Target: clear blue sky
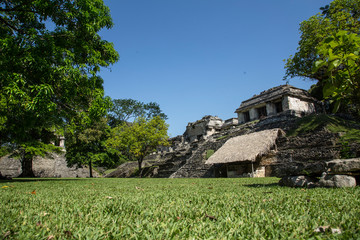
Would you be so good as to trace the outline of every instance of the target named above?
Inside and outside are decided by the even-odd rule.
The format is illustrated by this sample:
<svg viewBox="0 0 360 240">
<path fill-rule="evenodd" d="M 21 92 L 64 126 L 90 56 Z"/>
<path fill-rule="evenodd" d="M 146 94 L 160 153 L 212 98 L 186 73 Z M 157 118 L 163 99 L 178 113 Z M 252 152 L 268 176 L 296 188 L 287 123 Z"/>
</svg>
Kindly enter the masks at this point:
<svg viewBox="0 0 360 240">
<path fill-rule="evenodd" d="M 159 104 L 164 113 L 168 115 L 169 133 L 171 137 L 182 134 L 188 122 L 193 122 L 207 115 L 218 116 L 224 120 L 237 116 L 234 112 L 241 102 L 266 89 L 284 84 L 283 77 L 285 73 L 283 60 L 295 53 L 300 39 L 299 23 L 320 12 L 319 8 L 331 2 L 327 0 L 255 0 L 251 1 L 239 0 L 104 0 L 105 4 L 110 7 L 113 20 L 115 25 L 112 29 L 100 32 L 103 38 L 113 43 L 120 56 L 120 60 L 109 69 L 102 70 L 100 74 L 104 80 L 105 94 L 114 99 L 130 98 L 146 102 L 154 101 Z M 301 88 L 308 89 L 314 82 L 292 79 L 289 84 Z"/>
</svg>

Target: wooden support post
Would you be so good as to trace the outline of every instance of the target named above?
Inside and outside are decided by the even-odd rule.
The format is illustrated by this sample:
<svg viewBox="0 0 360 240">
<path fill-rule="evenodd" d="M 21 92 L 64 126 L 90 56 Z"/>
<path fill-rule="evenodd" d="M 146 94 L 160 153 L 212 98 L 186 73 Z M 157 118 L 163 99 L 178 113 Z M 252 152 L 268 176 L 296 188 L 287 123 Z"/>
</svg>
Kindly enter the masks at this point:
<svg viewBox="0 0 360 240">
<path fill-rule="evenodd" d="M 251 162 L 252 168 L 252 178 L 254 178 L 254 169 L 253 162 Z"/>
</svg>

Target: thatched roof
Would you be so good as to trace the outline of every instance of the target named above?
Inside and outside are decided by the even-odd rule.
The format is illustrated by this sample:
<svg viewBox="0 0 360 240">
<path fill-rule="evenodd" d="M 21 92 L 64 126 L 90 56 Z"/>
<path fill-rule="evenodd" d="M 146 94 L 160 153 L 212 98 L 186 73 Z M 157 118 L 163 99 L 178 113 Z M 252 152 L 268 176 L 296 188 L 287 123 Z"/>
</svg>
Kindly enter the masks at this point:
<svg viewBox="0 0 360 240">
<path fill-rule="evenodd" d="M 206 164 L 230 163 L 237 162 L 241 162 L 248 161 L 255 162 L 258 156 L 262 156 L 268 153 L 275 144 L 276 139 L 285 133 L 280 129 L 271 129 L 239 136 L 230 139 L 218 150 L 206 161 Z"/>
</svg>

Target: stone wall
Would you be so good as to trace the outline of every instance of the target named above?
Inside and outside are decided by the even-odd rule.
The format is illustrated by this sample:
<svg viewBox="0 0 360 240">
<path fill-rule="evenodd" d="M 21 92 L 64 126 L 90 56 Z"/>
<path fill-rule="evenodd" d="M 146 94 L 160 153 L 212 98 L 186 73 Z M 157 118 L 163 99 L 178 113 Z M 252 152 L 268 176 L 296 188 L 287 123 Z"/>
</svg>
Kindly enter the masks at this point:
<svg viewBox="0 0 360 240">
<path fill-rule="evenodd" d="M 85 177 L 89 177 L 89 170 L 87 167 L 83 167 L 79 168 L 75 166 L 73 167 L 67 167 L 67 161 L 66 163 L 65 153 L 58 154 L 54 153 L 50 153 L 48 157 L 36 157 L 33 161 L 33 171 L 36 177 L 61 177 L 66 178 Z M 18 177 L 21 173 L 21 164 L 19 159 L 14 158 L 10 158 L 8 155 L 4 157 L 0 158 L 0 171 L 3 176 Z M 95 171 L 93 171 L 93 176 L 98 178 L 99 174 Z"/>
<path fill-rule="evenodd" d="M 315 108 L 315 104 L 312 102 L 305 101 L 301 99 L 290 96 L 286 96 L 283 101 L 286 103 L 282 105 L 288 106 L 286 107 L 288 108 L 283 110 L 292 110 L 305 114 L 315 113 L 316 109 Z"/>
<path fill-rule="evenodd" d="M 156 172 L 152 177 L 167 178 L 169 177 L 174 178 L 188 177 L 192 178 L 211 177 L 215 177 L 215 172 L 216 166 L 206 165 L 205 160 L 206 150 L 218 150 L 226 141 L 232 137 L 238 136 L 247 133 L 251 131 L 257 123 L 253 122 L 245 124 L 236 126 L 235 128 L 227 128 L 217 132 L 205 139 L 203 139 L 190 143 L 183 143 L 176 151 L 168 152 L 163 152 L 162 154 L 158 154 L 157 157 L 160 161 L 156 163 L 157 167 Z M 152 159 L 156 157 L 153 155 Z"/>
</svg>

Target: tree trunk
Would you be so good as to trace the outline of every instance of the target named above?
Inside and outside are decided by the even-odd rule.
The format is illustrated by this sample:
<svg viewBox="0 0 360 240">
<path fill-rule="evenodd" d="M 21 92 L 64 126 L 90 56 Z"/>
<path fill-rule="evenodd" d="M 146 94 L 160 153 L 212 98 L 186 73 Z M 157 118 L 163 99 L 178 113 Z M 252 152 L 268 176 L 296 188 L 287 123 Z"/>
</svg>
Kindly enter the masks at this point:
<svg viewBox="0 0 360 240">
<path fill-rule="evenodd" d="M 89 162 L 89 167 L 90 175 L 89 173 L 90 178 L 93 178 L 92 169 L 92 163 L 90 159 Z"/>
<path fill-rule="evenodd" d="M 21 160 L 21 164 L 22 172 L 19 177 L 35 177 L 34 173 L 33 172 L 32 165 L 33 167 L 33 156 L 29 154 L 24 153 L 22 158 Z"/>
<path fill-rule="evenodd" d="M 143 159 L 139 159 L 138 161 L 139 175 L 141 179 L 142 176 L 142 163 Z"/>
</svg>

